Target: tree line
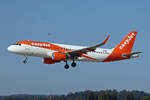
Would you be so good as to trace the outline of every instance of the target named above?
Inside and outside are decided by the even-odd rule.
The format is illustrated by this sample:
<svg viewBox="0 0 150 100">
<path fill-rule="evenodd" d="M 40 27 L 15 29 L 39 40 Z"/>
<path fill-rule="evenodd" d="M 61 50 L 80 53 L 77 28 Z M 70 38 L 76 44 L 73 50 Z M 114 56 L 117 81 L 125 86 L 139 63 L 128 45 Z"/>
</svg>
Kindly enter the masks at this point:
<svg viewBox="0 0 150 100">
<path fill-rule="evenodd" d="M 114 90 L 109 90 L 93 91 L 88 90 L 79 92 L 71 93 L 70 93 L 66 95 L 14 95 L 3 97 L 3 99 L 1 100 L 150 100 L 150 94 L 148 93 L 146 93 L 142 91 L 130 91 L 124 90 L 120 91 Z"/>
</svg>

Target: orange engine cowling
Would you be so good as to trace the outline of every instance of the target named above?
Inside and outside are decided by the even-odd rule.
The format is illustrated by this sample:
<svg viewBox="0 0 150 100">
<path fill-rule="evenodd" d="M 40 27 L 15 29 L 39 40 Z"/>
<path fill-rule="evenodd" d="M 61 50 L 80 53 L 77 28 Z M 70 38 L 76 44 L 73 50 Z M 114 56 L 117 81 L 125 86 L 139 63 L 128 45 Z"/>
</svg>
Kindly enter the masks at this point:
<svg viewBox="0 0 150 100">
<path fill-rule="evenodd" d="M 57 61 L 67 60 L 66 59 L 66 54 L 64 53 L 54 52 L 52 55 L 52 60 Z"/>
<path fill-rule="evenodd" d="M 44 64 L 53 64 L 57 61 L 55 61 L 50 58 L 44 58 L 43 61 Z"/>
<path fill-rule="evenodd" d="M 44 58 L 43 63 L 46 64 L 52 64 L 62 61 L 66 60 L 66 54 L 57 52 L 53 52 L 55 53 L 51 53 L 49 57 L 50 58 Z"/>
</svg>

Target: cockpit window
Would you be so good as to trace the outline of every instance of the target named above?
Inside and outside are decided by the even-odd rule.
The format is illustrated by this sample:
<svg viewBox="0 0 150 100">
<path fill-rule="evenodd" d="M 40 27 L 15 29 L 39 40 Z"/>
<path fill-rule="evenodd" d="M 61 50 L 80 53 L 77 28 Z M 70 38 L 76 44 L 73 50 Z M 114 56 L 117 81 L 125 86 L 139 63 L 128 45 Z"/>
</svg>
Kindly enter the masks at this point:
<svg viewBox="0 0 150 100">
<path fill-rule="evenodd" d="M 21 46 L 21 44 L 20 43 L 16 43 L 12 45 L 17 45 Z"/>
</svg>

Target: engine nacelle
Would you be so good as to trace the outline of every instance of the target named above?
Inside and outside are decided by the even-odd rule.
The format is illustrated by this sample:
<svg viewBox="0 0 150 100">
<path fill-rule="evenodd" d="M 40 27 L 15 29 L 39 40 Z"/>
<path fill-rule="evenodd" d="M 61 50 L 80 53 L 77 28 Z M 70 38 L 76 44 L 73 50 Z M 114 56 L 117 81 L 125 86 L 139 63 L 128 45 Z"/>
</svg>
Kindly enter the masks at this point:
<svg viewBox="0 0 150 100">
<path fill-rule="evenodd" d="M 62 61 L 66 60 L 67 57 L 65 53 L 53 52 L 49 52 L 47 55 L 47 57 L 43 59 L 43 63 L 46 64 L 52 64 Z"/>
<path fill-rule="evenodd" d="M 50 58 L 44 58 L 43 61 L 44 64 L 53 64 L 57 61 L 55 61 Z"/>
<path fill-rule="evenodd" d="M 54 52 L 52 56 L 52 59 L 55 61 L 59 61 L 66 60 L 66 58 L 67 58 L 65 53 Z"/>
<path fill-rule="evenodd" d="M 55 52 L 50 52 L 47 54 L 49 58 L 50 57 L 53 61 L 62 61 L 66 60 L 67 57 L 65 53 Z"/>
</svg>

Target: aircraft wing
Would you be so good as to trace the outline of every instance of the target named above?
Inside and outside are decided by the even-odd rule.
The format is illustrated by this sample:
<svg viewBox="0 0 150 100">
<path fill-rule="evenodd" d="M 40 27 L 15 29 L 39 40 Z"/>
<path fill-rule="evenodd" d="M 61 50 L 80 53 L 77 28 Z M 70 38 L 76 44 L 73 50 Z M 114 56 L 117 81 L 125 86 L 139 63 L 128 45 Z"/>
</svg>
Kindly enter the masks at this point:
<svg viewBox="0 0 150 100">
<path fill-rule="evenodd" d="M 88 52 L 93 51 L 98 47 L 102 46 L 102 45 L 106 44 L 106 43 L 108 40 L 110 36 L 109 34 L 108 37 L 102 42 L 96 45 L 88 47 L 86 47 L 82 49 L 75 50 L 66 52 L 66 54 L 70 54 L 69 55 L 78 57 L 82 55 L 83 53 L 86 54 Z"/>
</svg>

